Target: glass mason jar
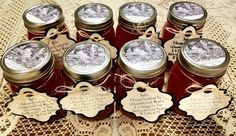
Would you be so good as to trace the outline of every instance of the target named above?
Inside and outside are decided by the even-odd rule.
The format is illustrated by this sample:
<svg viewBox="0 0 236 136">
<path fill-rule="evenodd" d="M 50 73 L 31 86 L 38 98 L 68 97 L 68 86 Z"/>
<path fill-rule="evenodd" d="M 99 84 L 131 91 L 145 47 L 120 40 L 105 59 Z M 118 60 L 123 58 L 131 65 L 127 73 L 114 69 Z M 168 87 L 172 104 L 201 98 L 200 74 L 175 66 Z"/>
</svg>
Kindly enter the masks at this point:
<svg viewBox="0 0 236 136">
<path fill-rule="evenodd" d="M 177 2 L 173 4 L 170 6 L 167 18 L 167 21 L 164 26 L 160 36 L 163 42 L 165 42 L 171 39 L 175 36 L 175 33 L 177 33 L 180 31 L 182 31 L 189 26 L 193 26 L 196 29 L 197 33 L 197 34 L 202 35 L 202 30 L 206 21 L 207 16 L 207 12 L 205 8 L 204 8 L 198 4 L 191 2 L 184 1 L 180 2 Z"/>
<path fill-rule="evenodd" d="M 60 98 L 64 97 L 65 93 L 60 92 L 56 92 L 55 89 L 63 83 L 62 76 L 60 71 L 55 64 L 54 56 L 52 54 L 48 46 L 41 42 L 37 41 L 26 41 L 15 45 L 6 50 L 1 59 L 1 65 L 3 72 L 3 76 L 9 84 L 10 89 L 14 93 L 18 92 L 21 88 L 26 87 L 31 88 L 38 92 L 46 93 L 50 96 Z M 66 112 L 62 110 L 59 110 L 55 113 L 58 115 L 53 115 L 49 120 L 52 121 L 60 118 L 65 116 Z"/>
<path fill-rule="evenodd" d="M 100 44 L 95 42 L 89 41 L 85 41 L 76 44 L 70 47 L 65 53 L 63 57 L 63 64 L 64 68 L 63 71 L 64 81 L 64 85 L 69 86 L 73 86 L 77 84 L 75 83 L 82 82 L 88 82 L 94 86 L 100 86 L 106 88 L 106 90 L 113 93 L 114 85 L 113 81 L 112 62 L 109 51 L 103 46 Z M 100 111 L 95 117 L 90 118 L 86 118 L 86 119 L 93 120 L 101 120 L 110 116 L 113 112 L 113 104 L 109 104 L 111 105 L 106 106 L 105 110 Z M 85 117 L 87 116 L 82 115 Z"/>
<path fill-rule="evenodd" d="M 114 44 L 115 36 L 115 32 L 113 26 L 114 22 L 113 21 L 113 13 L 111 8 L 106 5 L 99 3 L 90 3 L 79 7 L 75 12 L 74 14 L 75 20 L 75 25 L 77 29 L 77 42 L 80 42 L 89 39 L 89 35 L 90 37 L 93 33 L 97 33 L 101 35 L 101 37 L 102 37 L 111 42 L 111 44 Z"/>
<path fill-rule="evenodd" d="M 223 46 L 216 42 L 208 39 L 199 38 L 195 38 L 185 42 L 180 51 L 177 60 L 174 64 L 170 72 L 170 74 L 167 87 L 167 91 L 173 96 L 174 106 L 174 111 L 185 116 L 187 114 L 183 112 L 178 109 L 179 101 L 185 97 L 190 96 L 190 93 L 187 91 L 195 91 L 199 89 L 193 87 L 191 88 L 192 85 L 196 85 L 204 87 L 209 84 L 213 84 L 217 86 L 221 83 L 221 78 L 225 73 L 230 60 L 230 57 L 228 52 Z"/>
<path fill-rule="evenodd" d="M 129 42 L 124 45 L 120 50 L 118 61 L 118 67 L 115 72 L 116 98 L 117 104 L 117 108 L 120 109 L 121 103 L 120 103 L 123 98 L 127 95 L 126 91 L 132 90 L 132 88 L 135 83 L 136 82 L 141 81 L 147 84 L 151 87 L 157 88 L 161 91 L 164 84 L 164 75 L 167 65 L 167 56 L 163 48 L 155 42 L 154 42 L 150 40 L 141 39 L 137 39 Z M 133 115 L 126 113 L 125 114 L 131 117 L 135 117 Z"/>
<path fill-rule="evenodd" d="M 116 45 L 119 50 L 126 42 L 136 39 L 144 33 L 148 28 L 152 26 L 155 28 L 157 12 L 156 9 L 152 6 L 146 3 L 140 2 L 130 2 L 132 3 L 127 3 L 123 5 L 119 8 L 119 16 L 118 23 L 119 23 L 116 29 Z"/>
<path fill-rule="evenodd" d="M 31 40 L 38 40 L 42 39 L 46 36 L 46 32 L 51 28 L 57 28 L 59 32 L 60 31 L 68 34 L 68 31 L 66 26 L 64 22 L 64 16 L 62 10 L 59 6 L 50 4 L 48 5 L 38 5 L 31 7 L 24 12 L 23 15 L 24 24 L 28 31 L 28 39 Z"/>
</svg>

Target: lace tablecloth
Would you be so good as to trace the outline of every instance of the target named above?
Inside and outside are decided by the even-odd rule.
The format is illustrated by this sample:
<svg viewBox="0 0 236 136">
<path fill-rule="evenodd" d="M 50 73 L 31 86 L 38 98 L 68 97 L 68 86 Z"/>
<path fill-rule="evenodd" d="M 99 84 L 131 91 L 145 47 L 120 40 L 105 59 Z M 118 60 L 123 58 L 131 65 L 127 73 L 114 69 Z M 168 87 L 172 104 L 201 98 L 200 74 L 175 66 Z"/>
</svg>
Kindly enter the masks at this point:
<svg viewBox="0 0 236 136">
<path fill-rule="evenodd" d="M 226 47 L 230 53 L 231 57 L 231 62 L 227 72 L 224 78 L 224 84 L 221 86 L 228 89 L 227 93 L 233 96 L 234 98 L 231 105 L 227 109 L 221 110 L 218 114 L 200 122 L 195 121 L 189 117 L 183 117 L 170 112 L 169 112 L 167 116 L 163 116 L 157 123 L 148 123 L 142 120 L 132 120 L 118 112 L 116 112 L 107 119 L 100 121 L 93 122 L 82 119 L 78 116 L 69 113 L 65 118 L 49 123 L 42 123 L 22 118 L 12 115 L 8 116 L 9 120 L 5 122 L 0 122 L 6 124 L 0 128 L 0 136 L 9 135 L 9 136 L 26 135 L 61 136 L 63 135 L 68 136 L 73 135 L 84 136 L 93 135 L 104 136 L 108 135 L 121 136 L 173 136 L 179 135 L 194 136 L 224 136 L 222 135 L 236 136 L 236 111 L 235 109 L 236 103 L 235 99 L 236 95 L 235 83 L 236 79 L 236 11 L 236 0 L 196 0 L 194 1 L 204 6 L 208 10 L 209 16 L 204 31 L 204 37 L 216 40 Z M 33 5 L 40 3 L 53 3 L 61 6 L 66 17 L 66 24 L 69 26 L 72 37 L 75 37 L 75 31 L 73 14 L 76 8 L 83 4 L 90 2 L 100 2 L 111 6 L 114 12 L 114 19 L 117 20 L 118 7 L 121 5 L 132 0 L 119 0 L 115 1 L 111 0 L 66 0 L 16 0 L 0 1 L 0 53 L 2 54 L 6 48 L 22 40 L 26 39 L 26 30 L 23 25 L 22 14 L 24 10 Z M 145 2 L 152 4 L 158 11 L 158 18 L 157 28 L 160 29 L 166 20 L 167 10 L 170 5 L 177 0 L 146 0 Z M 2 72 L 0 69 L 0 83 L 1 87 L 0 94 L 0 117 L 6 116 L 6 104 L 10 99 L 9 95 L 11 94 L 6 85 L 6 81 L 2 77 Z"/>
</svg>

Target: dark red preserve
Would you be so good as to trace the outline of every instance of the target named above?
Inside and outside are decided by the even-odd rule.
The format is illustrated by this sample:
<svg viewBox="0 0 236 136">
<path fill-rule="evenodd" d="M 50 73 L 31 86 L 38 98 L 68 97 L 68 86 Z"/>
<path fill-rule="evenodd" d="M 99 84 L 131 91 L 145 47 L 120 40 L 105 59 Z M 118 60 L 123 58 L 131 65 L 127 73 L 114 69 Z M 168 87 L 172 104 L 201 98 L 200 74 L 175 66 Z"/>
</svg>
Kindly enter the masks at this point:
<svg viewBox="0 0 236 136">
<path fill-rule="evenodd" d="M 192 26 L 196 29 L 197 33 L 197 34 L 202 35 L 202 30 L 206 21 L 207 16 L 207 12 L 205 8 L 204 8 L 198 4 L 191 2 L 183 1 L 181 2 L 177 2 L 173 4 L 170 6 L 167 18 L 167 21 L 164 26 L 161 34 L 161 38 L 163 42 L 165 42 L 171 39 L 175 36 L 175 33 L 179 31 L 183 31 L 186 27 L 191 26 Z"/>
<path fill-rule="evenodd" d="M 230 57 L 228 52 L 223 46 L 216 42 L 208 39 L 196 38 L 185 42 L 180 51 L 177 60 L 174 64 L 171 70 L 168 82 L 167 91 L 173 96 L 174 106 L 174 111 L 181 114 L 186 115 L 186 114 L 178 109 L 179 101 L 185 97 L 190 96 L 190 92 L 198 90 L 200 89 L 193 86 L 201 86 L 203 87 L 210 84 L 213 84 L 217 86 L 221 83 L 221 78 L 225 73 L 230 60 Z"/>
<path fill-rule="evenodd" d="M 28 39 L 31 40 L 38 40 L 43 39 L 44 36 L 46 36 L 46 32 L 51 28 L 57 28 L 60 32 L 64 33 L 68 33 L 67 27 L 66 26 L 64 22 L 64 16 L 62 10 L 59 6 L 51 4 L 47 5 L 38 5 L 31 7 L 24 12 L 23 16 L 24 24 L 28 31 Z"/>
<path fill-rule="evenodd" d="M 74 14 L 75 20 L 75 25 L 77 29 L 77 42 L 80 42 L 88 39 L 93 33 L 97 33 L 101 35 L 102 37 L 111 42 L 111 44 L 116 44 L 114 43 L 115 37 L 115 32 L 113 26 L 114 22 L 113 21 L 113 13 L 111 8 L 106 5 L 99 3 L 88 3 L 90 4 L 83 5 L 78 8 L 75 12 Z"/>
<path fill-rule="evenodd" d="M 77 84 L 75 83 L 83 82 L 87 82 L 93 85 L 94 86 L 101 86 L 105 88 L 107 92 L 108 91 L 113 93 L 114 85 L 113 79 L 112 62 L 109 51 L 103 46 L 100 44 L 95 42 L 89 41 L 85 41 L 76 44 L 70 47 L 65 53 L 63 57 L 63 64 L 64 68 L 63 71 L 64 81 L 64 85 L 69 86 L 74 86 Z M 105 110 L 100 111 L 96 116 L 91 118 L 87 118 L 87 119 L 94 120 L 101 120 L 106 118 L 110 116 L 113 112 L 113 104 L 109 104 L 111 105 L 106 106 Z"/>
<path fill-rule="evenodd" d="M 119 14 L 118 25 L 116 29 L 116 44 L 115 44 L 118 49 L 119 49 L 127 42 L 136 39 L 144 33 L 148 28 L 152 26 L 155 27 L 156 22 L 156 18 L 157 14 L 156 10 L 152 5 L 142 2 L 131 2 L 123 5 L 119 8 Z"/>
</svg>

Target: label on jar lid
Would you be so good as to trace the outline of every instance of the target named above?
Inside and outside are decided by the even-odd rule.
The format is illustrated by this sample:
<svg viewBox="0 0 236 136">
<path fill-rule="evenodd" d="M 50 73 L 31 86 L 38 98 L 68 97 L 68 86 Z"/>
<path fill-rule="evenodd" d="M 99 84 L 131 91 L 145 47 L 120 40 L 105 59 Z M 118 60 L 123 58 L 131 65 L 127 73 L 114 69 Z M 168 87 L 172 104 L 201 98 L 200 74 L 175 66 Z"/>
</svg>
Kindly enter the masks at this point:
<svg viewBox="0 0 236 136">
<path fill-rule="evenodd" d="M 6 67 L 7 67 L 12 70 L 22 71 L 27 70 L 36 69 L 40 67 L 44 64 L 47 59 L 49 55 L 48 53 L 48 49 L 46 46 L 42 46 L 42 45 L 36 42 L 27 42 L 23 44 L 21 44 L 13 48 L 9 51 L 7 53 L 4 58 L 5 63 Z"/>
<path fill-rule="evenodd" d="M 29 21 L 33 23 L 48 24 L 55 22 L 59 17 L 60 13 L 57 8 L 54 7 L 49 5 L 41 5 L 37 6 L 31 9 L 27 12 L 26 17 Z"/>
<path fill-rule="evenodd" d="M 226 58 L 226 54 L 224 50 L 215 42 L 203 39 L 198 39 L 200 40 L 195 40 L 188 43 L 186 47 L 185 45 L 184 52 L 185 56 L 186 54 L 187 59 L 193 63 L 198 65 L 199 66 L 209 67 L 214 66 L 218 66 L 225 62 Z"/>
<path fill-rule="evenodd" d="M 177 30 L 170 28 L 166 28 L 166 31 L 168 31 L 173 34 L 174 34 L 174 37 L 171 39 L 165 42 L 164 47 L 165 50 L 168 56 L 168 59 L 173 62 L 175 62 L 175 61 L 180 50 L 183 44 L 186 40 L 196 38 L 200 38 L 201 36 L 201 30 L 197 31 L 196 30 L 194 27 L 190 26 L 188 27 L 183 30 Z"/>
<path fill-rule="evenodd" d="M 90 23 L 94 24 L 95 23 L 102 23 L 106 21 L 111 15 L 110 10 L 105 6 L 101 4 L 91 3 L 89 4 L 84 5 L 82 9 L 81 8 L 79 12 L 78 10 L 78 15 L 81 19 L 82 20 L 87 22 Z"/>
<path fill-rule="evenodd" d="M 30 118 L 35 119 L 39 121 L 45 122 L 49 120 L 52 115 L 56 115 L 56 111 L 60 109 L 58 104 L 57 102 L 57 98 L 47 96 L 47 94 L 45 93 L 39 93 L 34 90 L 30 88 L 21 88 L 18 95 L 13 97 L 13 101 L 9 103 L 8 107 L 11 111 L 11 113 L 12 113 L 23 116 L 27 118 Z"/>
<path fill-rule="evenodd" d="M 204 12 L 201 6 L 198 5 L 194 3 L 186 2 L 181 2 L 176 4 L 175 4 L 172 9 L 173 10 L 171 10 L 174 15 L 178 18 L 181 19 L 190 20 L 194 20 L 202 18 L 204 16 Z"/>
<path fill-rule="evenodd" d="M 164 53 L 162 49 L 154 42 L 147 40 L 137 40 L 129 43 L 124 47 L 121 57 L 122 61 L 127 65 L 131 67 L 133 67 L 137 69 L 144 70 L 149 69 L 155 67 L 160 64 L 164 57 Z"/>
<path fill-rule="evenodd" d="M 124 17 L 128 20 L 132 22 L 133 22 L 137 23 L 146 21 L 151 18 L 154 14 L 154 9 L 149 5 L 145 3 L 137 2 L 138 3 L 134 2 L 136 3 L 130 3 L 125 6 L 122 10 L 122 12 L 121 12 Z"/>
<path fill-rule="evenodd" d="M 192 94 L 190 96 L 183 99 L 178 103 L 180 103 L 179 108 L 180 109 L 188 113 L 186 114 L 188 115 L 192 115 L 195 120 L 200 121 L 206 119 L 208 116 L 216 114 L 218 111 L 222 109 L 227 107 L 230 103 L 232 99 L 231 97 L 224 93 L 224 91 L 219 90 L 216 86 L 211 84 L 203 87 L 200 89 L 193 92 L 189 92 Z M 195 88 L 194 85 L 193 88 Z M 191 89 L 191 87 L 188 88 Z"/>
<path fill-rule="evenodd" d="M 73 111 L 77 114 L 82 114 L 86 116 L 87 117 L 95 117 L 100 111 L 105 110 L 106 107 L 114 102 L 113 94 L 107 89 L 101 86 L 94 86 L 87 82 L 80 82 L 74 87 L 76 88 L 72 88 L 72 90 L 68 92 L 68 95 L 61 100 L 60 103 L 61 104 L 63 109 Z"/>
<path fill-rule="evenodd" d="M 101 46 L 94 42 L 83 42 L 73 48 L 69 50 L 65 56 L 65 62 L 75 73 L 80 74 L 89 74 L 98 71 L 102 70 L 103 68 L 107 66 L 110 61 L 110 59 L 108 51 L 106 51 L 104 47 Z"/>
<path fill-rule="evenodd" d="M 127 95 L 126 97 L 122 99 L 121 103 L 123 107 L 123 109 L 134 114 L 138 117 L 141 117 L 150 122 L 154 122 L 157 121 L 160 115 L 164 115 L 166 110 L 170 108 L 173 105 L 172 98 L 169 94 L 164 93 L 160 92 L 158 88 L 153 88 L 147 85 L 146 83 L 142 82 L 136 82 L 134 85 L 132 90 L 128 91 L 127 90 Z M 144 90 L 143 91 L 139 91 L 140 88 Z"/>
</svg>

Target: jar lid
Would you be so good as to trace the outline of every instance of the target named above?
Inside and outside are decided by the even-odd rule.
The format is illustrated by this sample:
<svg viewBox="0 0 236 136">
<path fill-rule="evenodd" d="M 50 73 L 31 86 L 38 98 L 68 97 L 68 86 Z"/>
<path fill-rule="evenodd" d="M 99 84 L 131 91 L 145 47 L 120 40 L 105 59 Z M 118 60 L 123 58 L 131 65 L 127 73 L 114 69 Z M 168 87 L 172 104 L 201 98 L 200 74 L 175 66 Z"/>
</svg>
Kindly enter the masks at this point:
<svg viewBox="0 0 236 136">
<path fill-rule="evenodd" d="M 23 14 L 23 18 L 25 27 L 31 31 L 44 31 L 47 29 L 52 28 L 50 27 L 55 27 L 63 23 L 64 22 L 64 18 L 62 10 L 59 6 L 50 4 L 48 5 L 37 5 L 30 8 L 26 10 Z"/>
<path fill-rule="evenodd" d="M 133 40 L 127 43 L 121 48 L 120 53 L 119 64 L 124 71 L 130 74 L 135 77 L 140 78 L 149 78 L 154 77 L 160 74 L 165 70 L 167 63 L 167 57 L 166 53 L 162 47 L 155 42 L 151 41 L 152 40 L 140 39 L 136 39 L 138 40 Z"/>
<path fill-rule="evenodd" d="M 65 51 L 67 52 L 64 53 L 63 60 L 64 70 L 67 75 L 72 78 L 78 81 L 85 80 L 95 80 L 100 78 L 105 75 L 110 71 L 111 65 L 111 60 L 109 51 L 102 45 L 98 43 L 90 41 L 83 41 L 85 42 L 81 42 L 74 45 Z"/>
<path fill-rule="evenodd" d="M 182 26 L 192 25 L 197 27 L 200 26 L 204 25 L 206 21 L 207 16 L 207 12 L 205 8 L 204 8 L 198 4 L 191 2 L 183 1 L 181 2 L 177 2 L 171 5 L 169 9 L 168 17 L 167 17 L 169 21 L 174 23 L 175 25 Z"/>
<path fill-rule="evenodd" d="M 118 18 L 119 24 L 128 29 L 132 29 L 145 30 L 150 26 L 155 26 L 157 13 L 156 9 L 151 5 L 143 2 L 132 2 L 122 5 L 119 9 L 119 20 Z"/>
<path fill-rule="evenodd" d="M 12 83 L 26 83 L 34 81 L 41 78 L 42 77 L 48 73 L 54 66 L 54 58 L 48 46 L 43 43 L 39 41 L 26 41 L 15 45 L 11 47 L 5 51 L 2 58 L 1 59 L 1 66 L 3 71 L 3 75 L 6 80 Z"/>
<path fill-rule="evenodd" d="M 111 8 L 106 5 L 99 3 L 88 3 L 90 4 L 83 5 L 78 8 L 75 12 L 74 14 L 75 20 L 75 25 L 77 29 L 80 29 L 91 32 L 100 31 L 101 31 L 113 26 L 113 13 Z"/>
<path fill-rule="evenodd" d="M 196 38 L 188 41 L 184 43 L 182 47 L 178 56 L 178 59 L 180 63 L 185 69 L 194 74 L 199 76 L 206 77 L 213 77 L 222 76 L 226 71 L 228 65 L 230 61 L 230 57 L 228 52 L 223 46 L 216 42 L 212 40 L 201 38 Z"/>
</svg>

